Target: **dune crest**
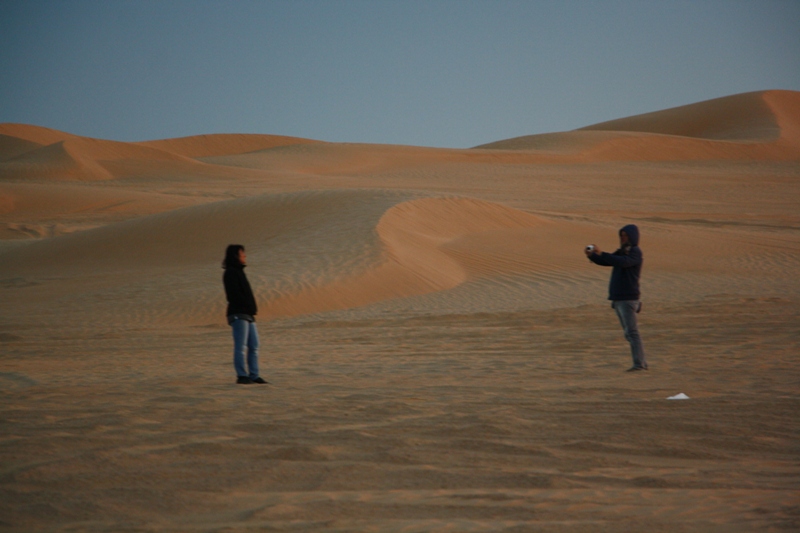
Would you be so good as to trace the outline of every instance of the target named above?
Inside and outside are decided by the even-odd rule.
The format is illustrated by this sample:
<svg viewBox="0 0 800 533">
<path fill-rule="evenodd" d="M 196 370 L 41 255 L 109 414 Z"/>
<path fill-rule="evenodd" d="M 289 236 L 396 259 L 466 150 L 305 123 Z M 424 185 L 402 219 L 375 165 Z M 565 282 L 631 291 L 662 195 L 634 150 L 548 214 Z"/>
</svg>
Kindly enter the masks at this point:
<svg viewBox="0 0 800 533">
<path fill-rule="evenodd" d="M 240 154 L 279 147 L 301 144 L 314 144 L 323 142 L 309 139 L 286 136 L 255 134 L 211 134 L 140 142 L 137 145 L 158 149 L 191 158 L 215 157 Z"/>
<path fill-rule="evenodd" d="M 18 137 L 0 134 L 0 162 L 26 153 L 41 147 L 41 144 L 26 140 Z"/>
<path fill-rule="evenodd" d="M 34 125 L 14 123 L 0 123 L 0 134 L 5 136 L 12 137 L 40 145 L 41 146 L 53 144 L 62 141 L 78 137 L 78 136 L 58 130 Z"/>
<path fill-rule="evenodd" d="M 515 228 L 533 228 L 546 224 L 541 218 L 497 204 L 471 199 L 452 198 L 448 199 L 426 198 L 398 205 L 387 212 L 377 226 L 377 231 L 395 260 L 426 281 L 431 286 L 439 289 L 450 288 L 466 280 L 468 275 L 457 260 L 447 254 L 446 247 L 455 241 L 483 233 L 492 232 L 496 239 L 503 230 Z"/>
<path fill-rule="evenodd" d="M 94 160 L 81 153 L 79 149 L 72 145 L 73 141 L 62 140 L 22 154 L 3 162 L 3 177 L 13 179 L 37 178 L 44 177 L 55 181 L 66 180 L 75 180 L 86 181 L 110 179 L 114 176 Z"/>
<path fill-rule="evenodd" d="M 800 159 L 800 91 L 762 91 L 734 95 L 659 111 L 614 120 L 588 126 L 574 131 L 524 136 L 499 141 L 475 147 L 482 149 L 527 151 L 560 155 L 562 163 L 606 161 L 729 160 L 782 160 L 791 161 Z"/>
<path fill-rule="evenodd" d="M 781 130 L 774 109 L 764 100 L 768 92 L 760 91 L 728 96 L 658 111 L 604 122 L 581 128 L 578 131 L 605 131 L 653 133 L 712 140 L 745 141 L 774 141 L 780 137 Z"/>
<path fill-rule="evenodd" d="M 308 287 L 296 293 L 281 294 L 264 302 L 262 314 L 273 317 L 311 313 L 356 307 L 390 299 L 420 295 L 451 289 L 471 279 L 470 270 L 447 248 L 454 243 L 480 235 L 492 233 L 494 239 L 502 239 L 504 231 L 535 228 L 547 223 L 543 219 L 499 204 L 466 198 L 434 198 L 417 199 L 401 202 L 387 210 L 374 228 L 380 240 L 371 246 L 379 246 L 379 260 L 368 263 L 366 268 L 355 275 L 350 271 L 326 277 L 332 281 Z M 337 236 L 343 241 L 350 240 L 346 234 Z M 497 271 L 502 272 L 502 266 L 498 266 Z"/>
<path fill-rule="evenodd" d="M 498 141 L 467 150 L 325 142 L 286 136 L 222 134 L 128 143 L 82 137 L 46 128 L 21 124 L 0 124 L 0 178 L 75 181 L 92 181 L 129 178 L 160 178 L 167 175 L 192 179 L 198 176 L 227 179 L 246 177 L 259 180 L 295 176 L 340 176 L 348 178 L 405 172 L 411 173 L 446 164 L 579 164 L 610 161 L 743 160 L 800 161 L 800 91 L 763 91 L 736 95 L 591 125 L 574 131 L 525 136 Z"/>
<path fill-rule="evenodd" d="M 227 243 L 242 242 L 248 247 L 253 283 L 260 295 L 261 317 L 274 318 L 356 307 L 386 300 L 443 291 L 457 286 L 477 275 L 469 259 L 480 254 L 481 239 L 494 241 L 496 250 L 513 250 L 522 231 L 533 231 L 549 223 L 536 216 L 492 202 L 458 197 L 423 197 L 386 191 L 314 191 L 253 197 L 184 208 L 34 242 L 2 255 L 6 276 L 36 280 L 57 264 L 59 275 L 73 280 L 69 285 L 81 295 L 101 279 L 125 279 L 126 289 L 137 294 L 162 294 L 158 302 L 128 297 L 114 312 L 128 323 L 135 315 L 138 323 L 169 320 L 203 323 L 221 316 L 219 259 Z M 482 271 L 497 276 L 511 268 L 500 258 Z M 169 305 L 169 309 L 142 314 L 142 309 Z"/>
<path fill-rule="evenodd" d="M 87 181 L 106 180 L 131 176 L 146 176 L 163 174 L 166 170 L 170 174 L 231 176 L 226 168 L 206 164 L 198 158 L 234 155 L 278 147 L 322 142 L 292 137 L 268 135 L 204 135 L 172 139 L 129 143 L 78 136 L 46 128 L 21 124 L 0 124 L 0 177 L 7 179 L 43 179 L 61 181 Z"/>
<path fill-rule="evenodd" d="M 766 91 L 763 96 L 765 101 L 773 111 L 777 123 L 780 128 L 782 140 L 792 143 L 796 145 L 800 145 L 800 92 L 779 90 Z"/>
<path fill-rule="evenodd" d="M 201 165 L 193 160 L 172 153 L 133 144 L 79 137 L 75 137 L 38 148 L 7 160 L 3 164 L 3 175 L 8 178 L 45 177 L 56 180 L 72 180 L 85 181 L 115 179 L 114 164 L 132 161 L 141 161 L 149 164 L 168 163 L 180 163 L 186 165 Z"/>
</svg>

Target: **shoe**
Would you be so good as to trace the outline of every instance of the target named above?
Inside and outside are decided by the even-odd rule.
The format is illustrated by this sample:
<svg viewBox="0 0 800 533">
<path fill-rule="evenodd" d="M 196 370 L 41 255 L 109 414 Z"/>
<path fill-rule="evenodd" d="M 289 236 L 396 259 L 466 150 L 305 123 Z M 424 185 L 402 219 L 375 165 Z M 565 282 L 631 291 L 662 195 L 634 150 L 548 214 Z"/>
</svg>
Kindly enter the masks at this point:
<svg viewBox="0 0 800 533">
<path fill-rule="evenodd" d="M 649 370 L 645 367 L 642 367 L 634 366 L 625 371 L 627 372 L 644 371 Z"/>
<path fill-rule="evenodd" d="M 243 376 L 238 376 L 237 379 L 236 383 L 239 384 L 249 384 L 253 383 L 253 379 L 252 381 L 249 377 Z"/>
<path fill-rule="evenodd" d="M 270 382 L 268 382 L 263 379 L 264 378 L 258 377 L 251 380 L 252 383 L 263 384 L 267 384 Z"/>
</svg>

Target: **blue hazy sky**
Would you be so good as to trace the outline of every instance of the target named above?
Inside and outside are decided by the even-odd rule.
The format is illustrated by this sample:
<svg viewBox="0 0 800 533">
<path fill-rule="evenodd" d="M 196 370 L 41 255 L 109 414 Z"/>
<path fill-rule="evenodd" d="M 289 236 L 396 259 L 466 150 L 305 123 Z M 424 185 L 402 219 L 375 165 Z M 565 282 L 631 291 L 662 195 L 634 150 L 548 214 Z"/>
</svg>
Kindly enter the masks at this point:
<svg viewBox="0 0 800 533">
<path fill-rule="evenodd" d="M 800 90 L 800 0 L 471 1 L 467 0 L 214 1 L 210 0 L 0 0 L 0 121 L 35 124 L 87 136 L 126 141 L 146 140 L 210 133 L 270 133 L 339 142 L 384 143 L 463 148 L 516 136 L 573 129 L 594 123 L 742 92 L 770 89 Z"/>
</svg>

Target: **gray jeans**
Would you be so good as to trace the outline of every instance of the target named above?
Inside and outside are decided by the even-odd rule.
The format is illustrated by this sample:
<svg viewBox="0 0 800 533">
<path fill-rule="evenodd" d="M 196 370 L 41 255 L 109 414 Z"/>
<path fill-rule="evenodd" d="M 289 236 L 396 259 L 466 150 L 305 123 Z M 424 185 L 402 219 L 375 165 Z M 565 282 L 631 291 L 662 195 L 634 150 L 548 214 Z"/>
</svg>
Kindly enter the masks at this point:
<svg viewBox="0 0 800 533">
<path fill-rule="evenodd" d="M 623 328 L 626 340 L 630 343 L 634 367 L 647 369 L 647 364 L 641 338 L 638 330 L 637 315 L 640 308 L 640 302 L 637 300 L 626 300 L 624 301 L 613 301 L 612 306 L 615 310 L 618 317 Z"/>
</svg>

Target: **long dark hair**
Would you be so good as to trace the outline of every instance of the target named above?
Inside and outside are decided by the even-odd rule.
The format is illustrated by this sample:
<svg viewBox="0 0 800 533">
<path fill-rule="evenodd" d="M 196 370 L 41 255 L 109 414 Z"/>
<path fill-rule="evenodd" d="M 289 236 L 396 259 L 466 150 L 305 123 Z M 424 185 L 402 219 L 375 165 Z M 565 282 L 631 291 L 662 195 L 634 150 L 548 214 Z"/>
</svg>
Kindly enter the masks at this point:
<svg viewBox="0 0 800 533">
<path fill-rule="evenodd" d="M 239 266 L 241 266 L 241 263 L 239 259 L 239 252 L 245 250 L 245 246 L 238 244 L 232 244 L 227 246 L 224 258 L 222 262 L 222 268 L 224 269 Z"/>
</svg>

